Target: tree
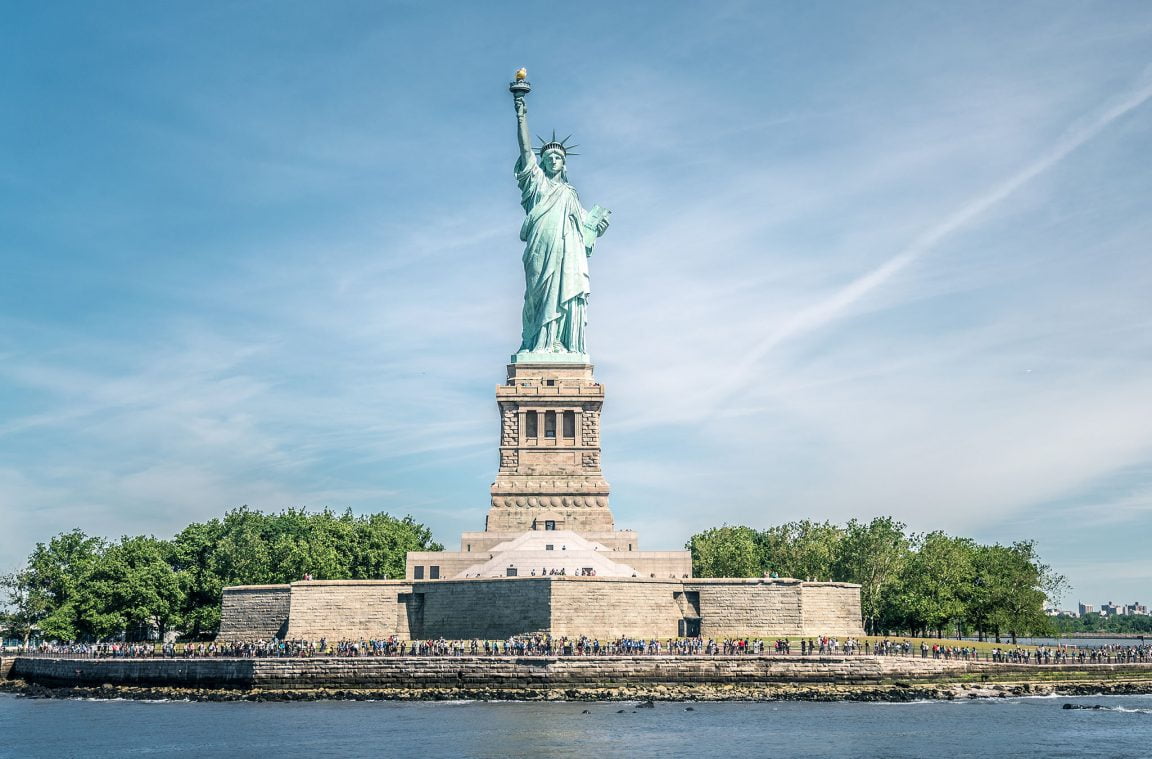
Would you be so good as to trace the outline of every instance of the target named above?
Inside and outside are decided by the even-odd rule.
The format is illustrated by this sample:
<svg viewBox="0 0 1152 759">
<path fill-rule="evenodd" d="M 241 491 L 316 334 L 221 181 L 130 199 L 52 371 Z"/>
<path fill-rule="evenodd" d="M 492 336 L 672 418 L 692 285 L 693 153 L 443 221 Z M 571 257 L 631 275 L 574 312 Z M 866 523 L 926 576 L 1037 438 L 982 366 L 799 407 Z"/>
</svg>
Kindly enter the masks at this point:
<svg viewBox="0 0 1152 759">
<path fill-rule="evenodd" d="M 220 602 L 225 584 L 215 565 L 214 556 L 223 533 L 223 526 L 220 520 L 214 519 L 204 523 L 193 523 L 177 534 L 173 541 L 172 563 L 181 589 L 180 602 L 178 612 L 178 624 L 187 636 L 195 639 L 210 634 L 219 628 L 220 618 Z"/>
<path fill-rule="evenodd" d="M 975 580 L 969 605 L 969 616 L 983 637 L 983 632 L 990 631 L 999 643 L 1001 631 L 1008 631 L 1014 644 L 1018 635 L 1030 633 L 1045 633 L 1049 631 L 1049 621 L 1043 610 L 1047 589 L 1062 586 L 1063 578 L 1053 573 L 1050 568 L 1039 561 L 1033 541 L 1019 541 L 1007 547 L 1001 545 L 979 546 L 974 555 Z"/>
<path fill-rule="evenodd" d="M 290 583 L 308 573 L 320 579 L 371 579 L 403 576 L 407 551 L 439 551 L 444 547 L 432 540 L 431 530 L 408 517 L 400 519 L 381 513 L 357 517 L 349 510 L 342 513 L 290 509 L 270 515 L 243 506 L 205 523 L 192 523 L 170 541 L 141 536 L 125 537 L 113 545 L 75 530 L 55 536 L 48 544 L 38 544 L 22 569 L 0 579 L 0 588 L 7 594 L 0 625 L 26 639 L 38 628 L 45 638 L 60 640 L 90 640 L 125 634 L 165 633 L 175 628 L 192 637 L 212 636 L 219 626 L 222 589 L 230 585 Z"/>
<path fill-rule="evenodd" d="M 771 528 L 759 534 L 758 541 L 763 559 L 767 567 L 781 576 L 809 580 L 832 579 L 839 551 L 839 545 L 843 535 L 843 530 L 829 522 L 817 523 L 806 519 Z"/>
<path fill-rule="evenodd" d="M 692 553 L 693 575 L 700 577 L 757 577 L 761 575 L 763 564 L 756 531 L 747 526 L 724 526 L 694 534 L 684 546 Z"/>
<path fill-rule="evenodd" d="M 102 539 L 88 536 L 78 529 L 52 537 L 48 544 L 38 543 L 29 558 L 23 573 L 26 590 L 32 600 L 32 607 L 38 609 L 40 634 L 47 639 L 72 640 L 91 637 L 96 633 L 81 612 L 79 604 L 79 594 L 83 587 L 85 577 L 106 547 Z"/>
<path fill-rule="evenodd" d="M 108 548 L 88 569 L 78 593 L 78 605 L 82 617 L 98 638 L 124 633 L 131 637 L 148 638 L 154 629 L 162 639 L 179 615 L 182 598 L 181 584 L 172 565 L 172 544 L 152 537 L 125 537 Z"/>
<path fill-rule="evenodd" d="M 889 517 L 878 517 L 866 524 L 853 519 L 848 523 L 838 544 L 838 554 L 834 566 L 835 579 L 861 584 L 861 608 L 867 630 L 874 633 L 877 629 L 877 622 L 883 610 L 889 605 L 886 593 L 898 577 L 910 554 L 910 542 L 905 533 L 905 525 Z"/>
<path fill-rule="evenodd" d="M 347 547 L 350 576 L 360 578 L 402 578 L 405 573 L 406 554 L 410 551 L 443 551 L 443 546 L 433 541 L 431 530 L 408 516 L 398 519 L 385 513 L 378 513 L 359 518 L 352 543 Z"/>
<path fill-rule="evenodd" d="M 759 532 L 747 526 L 720 526 L 692 535 L 686 546 L 692 553 L 694 574 L 701 577 L 756 577 L 768 571 L 805 580 L 831 579 L 860 584 L 862 613 L 869 632 L 898 630 L 922 632 L 932 630 L 940 636 L 951 622 L 998 635 L 1002 629 L 1014 635 L 1047 631 L 1050 619 L 1043 613 L 1044 598 L 1058 599 L 1067 587 L 1065 579 L 1039 560 L 1033 541 L 1024 541 L 1007 546 L 982 546 L 969 539 L 936 532 L 909 537 L 904 524 L 890 517 L 877 517 L 866 523 L 852 519 L 843 528 L 828 522 L 794 521 Z"/>
<path fill-rule="evenodd" d="M 50 609 L 50 601 L 46 594 L 37 586 L 31 572 L 26 569 L 0 577 L 0 588 L 4 589 L 6 597 L 0 615 L 0 634 L 20 638 L 26 647 L 32 635 L 39 627 L 40 622 L 46 617 Z"/>
<path fill-rule="evenodd" d="M 357 517 L 349 510 L 338 515 L 330 510 L 310 512 L 305 509 L 291 509 L 268 515 L 242 506 L 227 513 L 222 519 L 190 525 L 175 537 L 173 561 L 183 593 L 179 616 L 184 630 L 191 636 L 210 635 L 218 628 L 222 587 L 236 585 L 290 583 L 310 574 L 317 579 L 371 579 L 403 577 L 407 552 L 444 550 L 432 540 L 431 530 L 408 517 L 400 519 L 381 513 Z"/>
<path fill-rule="evenodd" d="M 952 537 L 938 531 L 915 537 L 913 541 L 914 548 L 904 565 L 895 599 L 906 626 L 914 632 L 935 631 L 938 637 L 943 637 L 944 628 L 952 621 L 962 619 L 967 611 L 966 599 L 974 578 L 973 558 L 977 547 L 971 539 Z"/>
</svg>

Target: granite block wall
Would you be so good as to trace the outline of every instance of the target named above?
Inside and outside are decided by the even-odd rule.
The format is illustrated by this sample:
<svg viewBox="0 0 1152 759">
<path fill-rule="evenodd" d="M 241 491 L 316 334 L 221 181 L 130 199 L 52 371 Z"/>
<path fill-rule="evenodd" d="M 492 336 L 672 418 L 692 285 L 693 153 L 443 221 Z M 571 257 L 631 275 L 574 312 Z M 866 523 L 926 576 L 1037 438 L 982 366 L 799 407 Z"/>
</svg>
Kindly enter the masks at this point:
<svg viewBox="0 0 1152 759">
<path fill-rule="evenodd" d="M 684 657 L 658 656 L 620 657 L 461 657 L 332 657 L 296 659 L 64 659 L 17 656 L 11 677 L 47 685 L 164 685 L 173 687 L 250 689 L 381 688 L 407 689 L 473 687 L 504 689 L 531 687 L 605 687 L 642 684 L 875 683 L 921 680 L 968 673 L 986 674 L 992 678 L 1016 680 L 1035 672 L 1079 674 L 1090 669 L 1094 676 L 1148 677 L 1152 664 L 1072 665 L 1020 665 L 897 657 L 851 656 L 706 656 Z"/>
<path fill-rule="evenodd" d="M 802 582 L 794 580 L 712 579 L 683 582 L 685 590 L 699 592 L 700 633 L 703 637 L 717 639 L 744 636 L 768 637 L 799 634 L 803 616 L 800 588 Z"/>
<path fill-rule="evenodd" d="M 168 686 L 194 688 L 227 688 L 242 689 L 252 687 L 258 660 L 250 659 L 96 659 L 72 658 L 17 657 L 11 672 L 11 678 L 51 686 L 63 686 L 74 685 L 97 686 L 105 684 L 145 686 Z"/>
<path fill-rule="evenodd" d="M 443 637 L 448 639 L 499 638 L 539 631 L 568 636 L 587 635 L 608 639 L 622 636 L 659 637 L 699 634 L 706 638 L 847 635 L 862 635 L 858 586 L 838 583 L 807 583 L 789 579 L 670 579 L 552 576 L 428 581 L 306 581 L 283 586 L 226 588 L 220 639 L 266 639 L 276 636 L 304 640 L 379 639 L 394 635 L 405 640 Z"/>
<path fill-rule="evenodd" d="M 489 554 L 476 551 L 470 552 L 454 552 L 441 551 L 437 552 L 408 552 L 406 560 L 405 578 L 410 581 L 415 579 L 414 569 L 418 566 L 423 567 L 423 580 L 432 579 L 431 572 L 432 567 L 438 567 L 438 579 L 449 579 L 463 573 L 471 566 L 482 563 L 489 558 Z"/>
<path fill-rule="evenodd" d="M 450 639 L 489 638 L 504 638 L 517 634 L 549 630 L 551 618 L 550 578 L 517 577 L 487 580 L 483 579 L 413 583 L 414 603 L 423 605 L 421 628 L 411 630 L 413 638 L 431 638 L 444 637 Z"/>
<path fill-rule="evenodd" d="M 804 635 L 812 636 L 827 635 L 863 635 L 859 586 L 841 583 L 803 583 L 801 588 L 803 615 L 802 626 Z"/>
<path fill-rule="evenodd" d="M 613 554 L 612 559 L 633 567 L 641 578 L 670 579 L 681 579 L 692 576 L 691 555 L 688 551 L 678 551 L 664 552 L 651 551 L 647 552 L 624 552 L 617 557 Z"/>
<path fill-rule="evenodd" d="M 412 592 L 412 583 L 396 580 L 344 580 L 340 581 L 310 581 L 298 582 L 291 585 L 291 611 L 286 637 L 292 640 L 318 640 L 323 637 L 330 641 L 386 638 L 393 635 L 406 639 L 410 637 L 410 615 L 407 601 Z"/>
<path fill-rule="evenodd" d="M 624 636 L 637 637 L 676 637 L 682 613 L 674 595 L 683 589 L 680 582 L 645 579 L 561 577 L 551 581 L 551 630 L 554 635 L 567 636 L 590 635 L 608 639 Z"/>
<path fill-rule="evenodd" d="M 238 586 L 225 588 L 223 592 L 220 638 L 231 640 L 266 640 L 275 637 L 283 638 L 287 630 L 290 611 L 291 590 L 289 585 L 262 585 L 258 586 Z"/>
</svg>

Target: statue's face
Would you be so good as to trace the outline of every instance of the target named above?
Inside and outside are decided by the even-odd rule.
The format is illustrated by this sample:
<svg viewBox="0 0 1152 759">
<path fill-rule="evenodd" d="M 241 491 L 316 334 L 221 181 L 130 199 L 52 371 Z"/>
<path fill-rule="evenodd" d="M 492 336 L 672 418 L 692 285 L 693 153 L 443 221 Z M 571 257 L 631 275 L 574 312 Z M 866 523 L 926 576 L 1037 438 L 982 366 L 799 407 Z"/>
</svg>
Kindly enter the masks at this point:
<svg viewBox="0 0 1152 759">
<path fill-rule="evenodd" d="M 547 150 L 541 158 L 542 168 L 546 175 L 551 178 L 563 172 L 565 163 L 563 153 L 557 150 Z"/>
</svg>

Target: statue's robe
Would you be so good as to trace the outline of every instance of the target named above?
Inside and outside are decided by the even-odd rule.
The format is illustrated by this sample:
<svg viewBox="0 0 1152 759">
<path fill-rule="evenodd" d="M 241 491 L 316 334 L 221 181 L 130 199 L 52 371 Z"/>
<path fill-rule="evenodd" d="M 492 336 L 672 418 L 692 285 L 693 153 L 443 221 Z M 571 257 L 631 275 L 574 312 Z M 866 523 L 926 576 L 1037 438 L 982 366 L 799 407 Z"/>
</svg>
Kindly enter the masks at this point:
<svg viewBox="0 0 1152 759">
<path fill-rule="evenodd" d="M 523 256 L 526 284 L 521 352 L 561 352 L 586 353 L 585 338 L 586 304 L 590 289 L 587 259 L 592 250 L 585 246 L 583 227 L 587 214 L 580 204 L 576 191 L 561 175 L 551 179 L 547 177 L 534 157 L 526 167 L 520 158 L 516 165 L 516 178 L 522 193 L 522 206 L 527 214 L 519 236 L 526 244 Z"/>
</svg>

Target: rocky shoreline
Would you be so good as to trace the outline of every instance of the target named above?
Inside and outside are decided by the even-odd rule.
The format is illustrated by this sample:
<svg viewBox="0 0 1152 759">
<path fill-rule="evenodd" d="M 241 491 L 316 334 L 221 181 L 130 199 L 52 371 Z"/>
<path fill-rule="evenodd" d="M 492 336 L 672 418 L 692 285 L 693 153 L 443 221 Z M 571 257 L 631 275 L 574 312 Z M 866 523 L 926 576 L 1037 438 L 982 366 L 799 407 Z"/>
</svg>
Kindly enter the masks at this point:
<svg viewBox="0 0 1152 759">
<path fill-rule="evenodd" d="M 75 699 L 178 700 L 206 702 L 276 702 L 341 700 L 366 701 L 463 701 L 682 702 L 753 701 L 808 701 L 905 702 L 931 700 L 958 700 L 1039 696 L 1087 696 L 1152 694 L 1152 679 L 1146 680 L 1115 681 L 980 683 L 899 683 L 888 685 L 787 684 L 681 684 L 562 688 L 479 688 L 471 687 L 299 689 L 201 689 L 157 686 L 149 687 L 115 685 L 50 687 L 18 680 L 0 681 L 0 691 L 28 698 Z"/>
</svg>

